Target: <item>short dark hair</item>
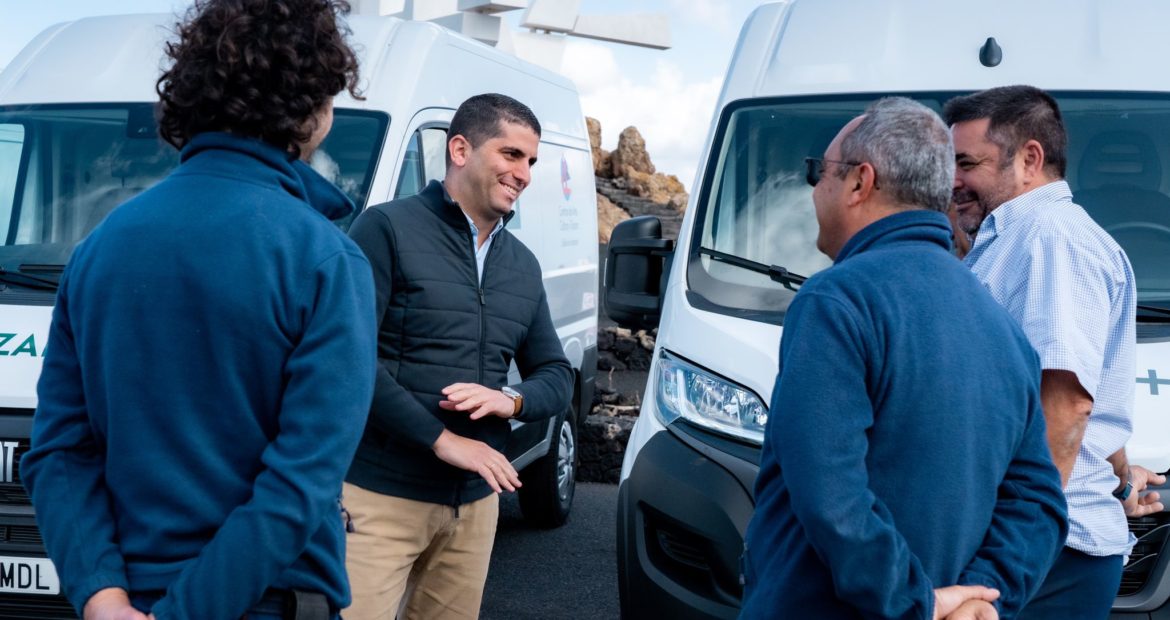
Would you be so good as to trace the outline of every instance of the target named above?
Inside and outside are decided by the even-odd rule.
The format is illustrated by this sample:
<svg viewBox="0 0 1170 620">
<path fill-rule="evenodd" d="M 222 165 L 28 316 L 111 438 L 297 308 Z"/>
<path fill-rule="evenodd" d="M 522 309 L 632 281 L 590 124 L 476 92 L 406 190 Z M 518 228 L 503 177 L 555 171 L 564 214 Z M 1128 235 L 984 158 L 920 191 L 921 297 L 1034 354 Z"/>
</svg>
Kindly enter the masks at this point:
<svg viewBox="0 0 1170 620">
<path fill-rule="evenodd" d="M 346 0 L 196 0 L 181 23 L 176 24 L 177 39 L 165 45 L 166 56 L 173 61 L 156 83 L 160 136 L 176 148 L 182 148 L 193 136 L 206 131 L 225 131 L 260 139 L 299 156 L 299 144 L 308 140 L 316 129 L 315 115 L 328 100 L 346 88 L 358 100 L 358 63 L 354 52 L 345 39 L 349 31 L 340 17 L 351 8 Z"/>
<path fill-rule="evenodd" d="M 953 98 L 945 104 L 943 117 L 948 125 L 987 118 L 989 122 L 987 138 L 1001 148 L 1005 160 L 1010 158 L 1029 140 L 1035 139 L 1043 148 L 1046 168 L 1060 178 L 1065 178 L 1067 162 L 1067 135 L 1058 105 L 1054 98 L 1042 90 L 1027 85 L 1015 85 L 989 89 L 969 95 Z"/>
<path fill-rule="evenodd" d="M 535 115 L 529 107 L 518 101 L 505 95 L 494 93 L 487 93 L 474 96 L 463 102 L 455 112 L 448 131 L 449 138 L 460 134 L 474 147 L 500 135 L 502 131 L 502 123 L 514 123 L 528 127 L 539 137 L 541 133 L 541 126 Z M 446 155 L 446 164 L 449 168 L 452 162 L 449 148 Z"/>
</svg>

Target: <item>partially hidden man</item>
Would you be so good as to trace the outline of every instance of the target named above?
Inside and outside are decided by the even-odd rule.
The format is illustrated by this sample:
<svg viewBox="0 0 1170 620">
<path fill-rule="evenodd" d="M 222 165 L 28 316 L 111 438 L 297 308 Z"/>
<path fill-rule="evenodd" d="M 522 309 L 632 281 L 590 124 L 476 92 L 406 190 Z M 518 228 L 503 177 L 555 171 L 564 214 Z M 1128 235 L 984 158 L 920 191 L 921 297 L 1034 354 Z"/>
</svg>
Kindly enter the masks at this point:
<svg viewBox="0 0 1170 620">
<path fill-rule="evenodd" d="M 948 129 L 934 112 L 906 98 L 881 99 L 843 128 L 820 158 L 809 160 L 809 175 L 819 228 L 817 246 L 835 264 L 805 281 L 787 311 L 756 490 L 756 511 L 746 533 L 744 618 L 890 619 L 1011 618 L 1037 590 L 1068 529 L 1060 480 L 1047 446 L 1041 401 L 1039 360 L 1019 327 L 950 251 L 952 228 L 945 213 L 950 207 L 954 153 Z M 979 326 L 977 338 L 957 326 Z"/>
<path fill-rule="evenodd" d="M 1109 614 L 1121 580 L 1125 558 L 1135 542 L 1125 517 L 1141 517 L 1164 510 L 1158 491 L 1145 492 L 1148 485 L 1165 484 L 1165 477 L 1129 462 L 1124 446 L 1132 433 L 1135 365 L 1135 317 L 1137 296 L 1134 272 L 1124 250 L 1074 200 L 1065 176 L 1068 140 L 1059 106 L 1050 95 L 1033 86 L 1019 85 L 994 88 L 951 100 L 943 108 L 956 146 L 956 184 L 954 192 L 958 224 L 976 240 L 964 261 L 992 295 L 1015 318 L 1039 354 L 1042 368 L 1041 393 L 1050 449 L 1064 481 L 1070 524 L 1068 539 L 1038 594 L 1020 616 L 1026 620 L 1105 619 Z"/>
<path fill-rule="evenodd" d="M 420 194 L 369 208 L 353 224 L 350 233 L 372 263 L 376 292 L 379 365 L 370 417 L 345 486 L 343 502 L 352 520 L 347 538 L 347 566 L 355 594 L 346 619 L 392 619 L 402 606 L 406 618 L 474 618 L 478 617 L 498 516 L 498 493 L 520 487 L 518 474 L 503 453 L 513 419 L 535 422 L 566 411 L 571 395 L 571 369 L 551 320 L 539 264 L 532 252 L 506 229 L 515 201 L 529 184 L 539 145 L 540 125 L 530 108 L 507 96 L 486 93 L 469 99 L 457 109 L 450 124 L 445 181 L 432 181 Z M 523 381 L 508 385 L 509 364 L 515 361 Z"/>
</svg>

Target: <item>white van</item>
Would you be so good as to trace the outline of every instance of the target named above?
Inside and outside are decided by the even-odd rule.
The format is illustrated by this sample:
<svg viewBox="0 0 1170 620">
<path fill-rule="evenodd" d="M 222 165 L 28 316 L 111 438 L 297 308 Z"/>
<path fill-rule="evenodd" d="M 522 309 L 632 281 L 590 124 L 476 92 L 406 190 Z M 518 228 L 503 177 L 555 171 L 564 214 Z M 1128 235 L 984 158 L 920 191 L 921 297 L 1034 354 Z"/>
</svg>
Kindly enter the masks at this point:
<svg viewBox="0 0 1170 620">
<path fill-rule="evenodd" d="M 73 248 L 110 210 L 166 175 L 177 163 L 177 152 L 159 141 L 153 117 L 154 89 L 173 17 L 165 14 L 84 19 L 51 27 L 36 38 L 0 74 L 0 618 L 34 618 L 71 616 L 35 527 L 33 511 L 19 479 L 19 457 L 26 451 L 57 280 Z M 552 421 L 514 426 L 508 452 L 525 483 L 519 499 L 525 516 L 542 527 L 560 525 L 569 513 L 574 492 L 577 423 L 591 405 L 596 364 L 597 320 L 597 232 L 595 193 L 590 146 L 578 95 L 571 81 L 429 23 L 405 22 L 394 18 L 352 17 L 351 22 L 366 101 L 337 97 L 333 128 L 313 162 L 361 207 L 416 193 L 428 180 L 443 177 L 447 126 L 459 103 L 483 91 L 504 93 L 530 105 L 543 126 L 538 163 L 508 227 L 539 257 L 554 323 L 577 375 L 571 409 Z M 352 217 L 338 223 L 344 230 Z"/>
<path fill-rule="evenodd" d="M 1140 308 L 1137 319 L 1136 423 L 1128 449 L 1130 460 L 1160 473 L 1170 469 L 1170 73 L 1161 65 L 1170 54 L 1170 5 L 1154 0 L 1136 0 L 1123 6 L 1089 0 L 989 1 L 967 5 L 929 0 L 796 0 L 759 6 L 747 20 L 734 51 L 677 244 L 661 239 L 656 220 L 640 218 L 620 224 L 612 234 L 606 268 L 606 309 L 614 319 L 629 325 L 659 325 L 657 345 L 640 415 L 627 448 L 619 491 L 618 532 L 619 580 L 623 617 L 733 618 L 742 594 L 739 559 L 753 506 L 753 491 L 786 311 L 802 279 L 830 264 L 815 248 L 817 225 L 803 166 L 804 157 L 819 157 L 838 130 L 872 101 L 884 95 L 907 95 L 937 110 L 952 96 L 999 85 L 1032 84 L 1050 91 L 1060 103 L 1069 132 L 1068 179 L 1078 201 L 1125 248 L 1136 272 Z M 1170 618 L 1170 556 L 1164 553 L 1170 515 L 1163 513 L 1130 522 L 1140 540 L 1126 568 L 1114 610 L 1121 618 Z"/>
</svg>

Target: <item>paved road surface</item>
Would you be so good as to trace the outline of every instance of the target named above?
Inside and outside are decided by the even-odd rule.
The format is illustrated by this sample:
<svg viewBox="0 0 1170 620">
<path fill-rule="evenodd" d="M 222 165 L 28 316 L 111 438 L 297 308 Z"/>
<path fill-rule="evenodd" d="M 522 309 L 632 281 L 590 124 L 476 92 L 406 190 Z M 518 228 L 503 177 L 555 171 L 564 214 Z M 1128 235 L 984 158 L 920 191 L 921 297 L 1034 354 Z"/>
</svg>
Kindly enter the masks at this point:
<svg viewBox="0 0 1170 620">
<path fill-rule="evenodd" d="M 567 523 L 559 529 L 539 530 L 527 527 L 521 519 L 519 507 L 514 495 L 505 495 L 501 504 L 501 516 L 481 613 L 482 620 L 617 619 L 618 615 L 615 530 L 617 485 L 578 483 L 572 513 Z"/>
</svg>

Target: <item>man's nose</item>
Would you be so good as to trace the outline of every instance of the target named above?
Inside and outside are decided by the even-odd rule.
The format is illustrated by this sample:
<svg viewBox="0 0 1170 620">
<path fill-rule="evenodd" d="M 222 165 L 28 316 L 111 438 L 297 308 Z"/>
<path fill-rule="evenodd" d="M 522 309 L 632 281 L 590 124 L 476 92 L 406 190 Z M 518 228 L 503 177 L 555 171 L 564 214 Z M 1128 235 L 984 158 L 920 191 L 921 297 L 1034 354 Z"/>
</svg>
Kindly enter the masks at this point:
<svg viewBox="0 0 1170 620">
<path fill-rule="evenodd" d="M 512 175 L 525 187 L 529 184 L 531 176 L 531 166 L 526 160 L 517 164 L 513 169 Z"/>
</svg>

